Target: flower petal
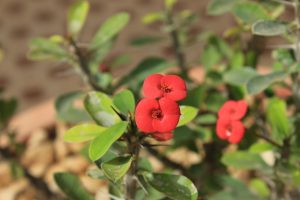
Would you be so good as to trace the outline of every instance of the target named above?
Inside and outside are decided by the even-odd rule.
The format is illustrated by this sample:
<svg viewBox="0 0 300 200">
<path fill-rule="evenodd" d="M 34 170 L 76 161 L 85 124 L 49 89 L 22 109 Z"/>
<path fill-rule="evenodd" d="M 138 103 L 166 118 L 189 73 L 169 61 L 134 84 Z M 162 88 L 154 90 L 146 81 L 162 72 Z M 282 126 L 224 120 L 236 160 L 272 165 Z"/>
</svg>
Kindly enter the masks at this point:
<svg viewBox="0 0 300 200">
<path fill-rule="evenodd" d="M 245 129 L 245 128 L 242 122 L 240 121 L 233 121 L 231 122 L 232 130 L 232 134 L 228 137 L 228 141 L 231 143 L 236 143 L 240 142 L 244 135 Z"/>
<path fill-rule="evenodd" d="M 179 89 L 186 90 L 186 85 L 184 80 L 180 77 L 176 75 L 166 75 L 161 79 L 161 83 L 164 85 L 166 85 L 173 88 Z"/>
<path fill-rule="evenodd" d="M 164 93 L 164 96 L 169 98 L 175 101 L 181 100 L 185 98 L 187 94 L 185 81 L 183 79 L 176 75 L 165 75 L 161 80 L 161 84 L 166 86 L 172 90 L 172 91 L 168 93 Z"/>
<path fill-rule="evenodd" d="M 157 74 L 153 74 L 149 76 L 144 80 L 143 87 L 143 93 L 145 97 L 152 98 L 157 98 L 162 97 L 163 93 L 164 92 L 160 89 L 161 85 L 161 80 L 163 77 L 163 75 Z"/>
<path fill-rule="evenodd" d="M 159 105 L 161 110 L 164 116 L 165 115 L 180 115 L 180 109 L 178 104 L 174 101 L 170 99 L 164 97 L 159 100 Z"/>
<path fill-rule="evenodd" d="M 218 114 L 219 118 L 230 118 L 233 112 L 235 112 L 235 107 L 236 109 L 237 103 L 235 101 L 231 100 L 230 100 L 226 102 L 225 102 L 221 108 L 219 110 Z"/>
<path fill-rule="evenodd" d="M 151 116 L 141 115 L 139 115 L 135 117 L 135 121 L 137 126 L 142 132 L 146 133 L 150 133 L 155 132 L 155 129 L 154 129 L 152 124 L 153 120 Z"/>
<path fill-rule="evenodd" d="M 145 98 L 143 99 L 138 103 L 136 107 L 135 116 L 146 116 L 144 115 L 150 116 L 152 115 L 152 111 L 155 109 L 159 109 L 159 102 L 157 100 L 148 98 Z"/>
<path fill-rule="evenodd" d="M 146 99 L 142 99 L 138 104 L 136 108 L 135 117 L 135 121 L 137 125 L 138 128 L 142 131 L 146 133 L 154 132 L 155 130 L 152 125 L 153 118 L 152 117 L 152 110 L 156 109 L 160 109 L 159 108 L 158 100 L 145 98 Z"/>
<path fill-rule="evenodd" d="M 226 140 L 228 136 L 227 137 L 226 131 L 227 133 L 227 127 L 229 123 L 230 123 L 228 118 L 219 118 L 217 122 L 216 129 L 216 133 L 219 138 L 223 140 Z"/>
<path fill-rule="evenodd" d="M 152 137 L 159 141 L 166 141 L 172 139 L 174 135 L 173 134 L 172 132 L 159 133 L 157 132 L 155 133 L 154 134 L 153 132 Z"/>
<path fill-rule="evenodd" d="M 161 132 L 159 133 L 165 132 L 169 132 L 175 129 L 179 121 L 180 115 L 164 115 L 162 119 L 155 119 L 152 121 L 152 125 L 156 132 Z"/>
<path fill-rule="evenodd" d="M 174 101 L 178 101 L 183 99 L 186 98 L 187 94 L 187 91 L 185 90 L 172 88 L 174 89 L 172 91 L 168 93 L 164 93 L 164 97 L 174 100 Z"/>
<path fill-rule="evenodd" d="M 219 118 L 229 118 L 232 120 L 239 120 L 244 117 L 247 111 L 247 106 L 248 108 L 246 101 L 242 100 L 238 101 L 234 101 L 230 100 L 225 103 L 224 104 L 221 108 L 218 113 Z"/>
</svg>

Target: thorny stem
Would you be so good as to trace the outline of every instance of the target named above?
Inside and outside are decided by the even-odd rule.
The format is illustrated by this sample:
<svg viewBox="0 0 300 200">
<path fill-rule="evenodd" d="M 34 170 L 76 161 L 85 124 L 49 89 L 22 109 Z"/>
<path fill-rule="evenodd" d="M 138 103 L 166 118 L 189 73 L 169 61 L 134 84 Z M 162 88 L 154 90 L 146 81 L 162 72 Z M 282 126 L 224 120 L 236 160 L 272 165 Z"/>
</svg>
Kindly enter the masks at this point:
<svg viewBox="0 0 300 200">
<path fill-rule="evenodd" d="M 85 56 L 83 54 L 81 50 L 77 45 L 74 39 L 72 38 L 69 39 L 71 46 L 75 49 L 75 53 L 78 59 L 79 65 L 81 70 L 84 74 L 84 80 L 85 80 L 90 84 L 93 89 L 98 91 L 107 92 L 107 91 L 98 85 L 94 80 L 92 76 L 91 72 L 89 68 L 88 63 Z"/>
<path fill-rule="evenodd" d="M 280 149 L 284 148 L 283 147 L 283 146 L 274 141 L 270 138 L 266 136 L 261 134 L 255 133 L 256 136 L 262 139 L 275 146 L 279 148 Z"/>
<path fill-rule="evenodd" d="M 173 47 L 175 51 L 177 62 L 181 70 L 181 73 L 185 76 L 187 72 L 186 70 L 187 70 L 186 60 L 185 56 L 183 52 L 182 46 L 179 39 L 179 34 L 178 30 L 174 21 L 172 10 L 168 9 L 166 9 L 166 18 L 168 27 L 171 28 L 170 32 L 170 36 L 172 40 Z"/>
</svg>

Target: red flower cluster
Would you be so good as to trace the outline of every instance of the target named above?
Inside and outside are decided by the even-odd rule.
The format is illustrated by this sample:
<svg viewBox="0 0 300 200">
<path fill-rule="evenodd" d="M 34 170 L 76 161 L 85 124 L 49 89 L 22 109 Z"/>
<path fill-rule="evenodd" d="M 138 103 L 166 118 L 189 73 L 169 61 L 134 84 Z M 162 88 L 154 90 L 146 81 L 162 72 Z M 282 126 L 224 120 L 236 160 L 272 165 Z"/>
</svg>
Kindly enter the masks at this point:
<svg viewBox="0 0 300 200">
<path fill-rule="evenodd" d="M 184 99 L 186 96 L 186 86 L 184 81 L 179 77 L 175 75 L 166 75 L 154 74 L 147 77 L 144 82 L 143 87 L 143 92 L 146 98 L 142 99 L 138 104 L 136 108 L 135 116 L 135 120 L 137 125 L 139 129 L 145 133 L 149 134 L 157 140 L 161 141 L 165 141 L 170 139 L 174 136 L 172 132 L 176 127 L 179 121 L 180 115 L 180 111 L 179 106 L 176 101 Z"/>
<path fill-rule="evenodd" d="M 247 106 L 248 108 L 246 101 L 243 100 L 239 101 L 234 101 L 230 100 L 225 103 L 221 108 L 218 113 L 219 118 L 217 122 L 216 132 L 218 137 L 223 140 L 227 140 L 231 143 L 236 143 L 240 142 L 244 135 L 245 129 L 244 125 L 243 124 L 240 120 L 244 117 L 247 111 Z"/>
</svg>

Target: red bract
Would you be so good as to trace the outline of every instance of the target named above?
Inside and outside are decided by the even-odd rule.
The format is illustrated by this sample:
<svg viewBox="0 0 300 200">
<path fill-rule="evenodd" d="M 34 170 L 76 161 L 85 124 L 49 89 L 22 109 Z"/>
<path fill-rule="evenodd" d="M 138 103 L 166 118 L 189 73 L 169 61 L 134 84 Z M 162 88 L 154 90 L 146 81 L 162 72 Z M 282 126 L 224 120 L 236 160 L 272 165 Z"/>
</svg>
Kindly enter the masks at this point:
<svg viewBox="0 0 300 200">
<path fill-rule="evenodd" d="M 219 118 L 229 118 L 232 120 L 239 120 L 245 115 L 247 111 L 247 106 L 248 108 L 246 101 L 242 100 L 238 101 L 229 100 L 231 101 L 227 101 L 221 108 L 218 113 Z"/>
<path fill-rule="evenodd" d="M 148 76 L 145 80 L 143 86 L 143 92 L 145 96 L 145 97 L 152 98 L 158 98 L 165 97 L 175 101 L 177 101 L 181 100 L 185 98 L 187 94 L 186 87 L 186 85 L 183 79 L 182 80 L 179 76 L 173 75 L 166 75 L 155 74 Z"/>
<path fill-rule="evenodd" d="M 217 134 L 218 137 L 223 140 L 227 140 L 231 143 L 236 143 L 240 142 L 244 135 L 245 129 L 243 123 L 240 121 L 233 121 L 228 118 L 219 118 L 217 122 L 217 126 L 216 130 Z"/>
<path fill-rule="evenodd" d="M 154 134 L 153 132 L 152 137 L 159 141 L 166 141 L 172 139 L 174 135 L 173 134 L 172 132 L 161 133 L 157 132 L 155 133 Z"/>
<path fill-rule="evenodd" d="M 180 117 L 180 110 L 178 104 L 174 101 L 167 98 L 162 98 L 158 100 L 154 99 L 146 98 L 141 100 L 138 104 L 136 108 L 135 119 L 137 126 L 140 130 L 146 133 L 151 133 L 158 132 L 162 133 L 169 132 L 176 128 Z"/>
</svg>

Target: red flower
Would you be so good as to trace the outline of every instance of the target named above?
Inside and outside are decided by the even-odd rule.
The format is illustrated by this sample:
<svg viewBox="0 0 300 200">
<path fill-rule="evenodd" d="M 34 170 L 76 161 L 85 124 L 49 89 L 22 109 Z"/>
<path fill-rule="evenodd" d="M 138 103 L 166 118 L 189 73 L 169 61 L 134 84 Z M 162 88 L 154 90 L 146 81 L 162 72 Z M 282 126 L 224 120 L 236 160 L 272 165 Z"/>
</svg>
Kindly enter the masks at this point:
<svg viewBox="0 0 300 200">
<path fill-rule="evenodd" d="M 145 96 L 146 97 L 151 98 L 155 98 L 166 97 L 175 101 L 177 101 L 181 100 L 185 98 L 187 94 L 186 87 L 186 85 L 183 79 L 182 80 L 179 76 L 173 75 L 166 75 L 155 74 L 148 76 L 145 80 L 143 86 L 143 92 Z"/>
<path fill-rule="evenodd" d="M 227 101 L 221 108 L 218 113 L 219 118 L 229 118 L 232 120 L 239 120 L 246 114 L 247 110 L 247 105 L 246 101 L 242 100 L 238 101 L 229 100 L 231 101 Z"/>
<path fill-rule="evenodd" d="M 153 133 L 158 132 L 162 133 L 169 132 L 176 128 L 180 117 L 180 110 L 178 104 L 174 101 L 167 98 L 162 98 L 158 100 L 154 99 L 146 98 L 141 100 L 138 104 L 136 108 L 135 119 L 137 126 L 140 130 L 146 133 Z"/>
<path fill-rule="evenodd" d="M 236 143 L 240 142 L 244 135 L 245 129 L 243 123 L 240 121 L 233 121 L 228 118 L 219 118 L 217 122 L 217 126 L 216 130 L 217 134 L 218 137 L 223 140 L 227 140 L 231 143 Z"/>
<path fill-rule="evenodd" d="M 166 141 L 172 139 L 174 135 L 173 134 L 172 132 L 167 132 L 163 133 L 155 132 L 157 133 L 153 133 L 152 136 L 154 138 L 159 141 Z"/>
</svg>

